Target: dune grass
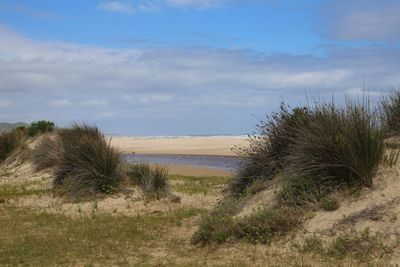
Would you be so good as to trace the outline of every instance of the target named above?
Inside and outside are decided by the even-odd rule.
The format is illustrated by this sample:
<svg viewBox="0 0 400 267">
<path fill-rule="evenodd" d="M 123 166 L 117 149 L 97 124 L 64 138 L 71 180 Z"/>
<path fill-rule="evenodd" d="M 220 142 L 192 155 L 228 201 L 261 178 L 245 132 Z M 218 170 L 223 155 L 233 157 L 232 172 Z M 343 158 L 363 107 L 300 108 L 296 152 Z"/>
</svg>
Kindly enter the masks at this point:
<svg viewBox="0 0 400 267">
<path fill-rule="evenodd" d="M 61 151 L 61 144 L 60 139 L 57 134 L 53 136 L 45 135 L 40 140 L 36 146 L 33 150 L 31 157 L 34 168 L 38 171 L 53 167 L 60 163 L 62 149 Z"/>
<path fill-rule="evenodd" d="M 139 163 L 137 164 L 131 164 L 128 166 L 127 175 L 129 179 L 130 179 L 144 191 L 147 195 L 156 197 L 158 199 L 166 196 L 169 194 L 168 171 L 166 167 L 157 165 L 153 167 L 146 163 Z"/>
<path fill-rule="evenodd" d="M 10 156 L 13 151 L 14 151 L 22 145 L 24 140 L 25 140 L 25 135 L 22 131 L 16 129 L 6 132 L 1 132 L 0 135 L 0 162 L 4 161 L 8 157 Z"/>
<path fill-rule="evenodd" d="M 60 160 L 55 166 L 55 173 L 54 186 L 60 188 L 63 193 L 73 196 L 87 196 L 94 195 L 98 193 L 110 193 L 117 189 L 123 177 L 123 166 L 124 162 L 118 151 L 110 145 L 109 141 L 106 140 L 103 134 L 97 127 L 84 124 L 73 124 L 71 128 L 62 129 L 58 132 L 61 147 Z"/>
</svg>

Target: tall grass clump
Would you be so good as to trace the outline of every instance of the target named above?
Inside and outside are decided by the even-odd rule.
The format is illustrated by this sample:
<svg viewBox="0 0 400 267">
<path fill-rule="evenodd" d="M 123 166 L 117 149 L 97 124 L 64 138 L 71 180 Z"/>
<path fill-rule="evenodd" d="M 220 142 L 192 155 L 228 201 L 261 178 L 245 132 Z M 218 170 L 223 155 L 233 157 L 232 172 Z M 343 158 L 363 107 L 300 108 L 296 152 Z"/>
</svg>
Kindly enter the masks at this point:
<svg viewBox="0 0 400 267">
<path fill-rule="evenodd" d="M 382 160 L 384 154 L 386 129 L 379 124 L 376 114 L 371 112 L 368 106 L 351 102 L 348 99 L 344 107 L 338 107 L 333 104 L 316 104 L 310 121 L 297 129 L 295 137 L 291 139 L 291 144 L 287 158 L 289 168 L 295 173 L 312 180 L 319 186 L 336 187 L 343 185 L 358 185 L 371 186 L 378 167 Z"/>
<path fill-rule="evenodd" d="M 153 169 L 148 163 L 139 163 L 137 164 L 133 164 L 129 166 L 127 172 L 127 176 L 147 194 L 154 196 L 158 198 L 168 195 L 169 186 L 168 185 L 168 170 L 163 166 L 156 165 Z"/>
<path fill-rule="evenodd" d="M 380 111 L 383 123 L 388 127 L 388 134 L 391 136 L 399 135 L 400 133 L 400 91 L 398 90 L 392 90 L 392 92 L 387 96 L 382 99 L 380 107 Z"/>
<path fill-rule="evenodd" d="M 254 182 L 266 181 L 273 179 L 278 172 L 285 166 L 285 159 L 288 155 L 288 149 L 292 143 L 296 133 L 296 129 L 307 122 L 310 117 L 310 112 L 308 108 L 304 107 L 291 109 L 291 108 L 282 103 L 279 112 L 273 113 L 264 121 L 260 122 L 256 127 L 259 133 L 249 137 L 250 146 L 246 147 L 239 147 L 236 151 L 238 155 L 243 159 L 237 175 L 231 181 L 229 185 L 230 192 L 236 195 L 242 194 Z"/>
<path fill-rule="evenodd" d="M 58 135 L 50 136 L 45 134 L 40 140 L 34 149 L 31 156 L 34 168 L 38 171 L 56 166 L 60 162 L 61 154 L 61 144 L 60 139 Z"/>
<path fill-rule="evenodd" d="M 59 163 L 55 167 L 55 176 L 54 185 L 60 188 L 69 195 L 78 196 L 83 196 L 92 195 L 98 193 L 110 193 L 117 188 L 123 176 L 122 168 L 123 164 L 123 160 L 117 150 L 112 147 L 98 128 L 84 124 L 73 124 L 71 128 L 63 129 L 59 130 L 59 135 L 61 150 Z"/>
<path fill-rule="evenodd" d="M 0 162 L 4 161 L 10 154 L 23 144 L 24 138 L 25 140 L 25 135 L 22 131 L 15 129 L 12 130 L 7 132 L 1 132 L 0 135 Z"/>
</svg>

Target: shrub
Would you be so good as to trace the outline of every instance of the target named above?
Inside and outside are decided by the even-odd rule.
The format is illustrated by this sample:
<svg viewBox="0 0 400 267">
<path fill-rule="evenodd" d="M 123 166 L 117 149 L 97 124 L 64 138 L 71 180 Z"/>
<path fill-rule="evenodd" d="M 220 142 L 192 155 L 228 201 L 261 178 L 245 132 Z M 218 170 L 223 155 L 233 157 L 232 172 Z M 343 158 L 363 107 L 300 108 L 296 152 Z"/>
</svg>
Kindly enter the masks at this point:
<svg viewBox="0 0 400 267">
<path fill-rule="evenodd" d="M 50 121 L 40 120 L 41 121 L 36 121 L 31 123 L 27 129 L 28 135 L 32 137 L 37 135 L 38 134 L 42 133 L 53 132 L 55 124 L 54 123 Z"/>
<path fill-rule="evenodd" d="M 388 256 L 393 253 L 393 249 L 389 246 L 384 244 L 385 239 L 383 235 L 379 233 L 371 234 L 367 228 L 360 233 L 356 232 L 344 233 L 335 238 L 330 245 L 327 250 L 328 255 L 334 257 L 339 258 L 343 258 L 347 256 L 350 256 L 357 259 L 362 261 L 369 262 L 377 257 L 381 258 L 385 256 Z"/>
<path fill-rule="evenodd" d="M 284 206 L 277 208 L 261 208 L 253 213 L 242 218 L 237 219 L 234 226 L 234 233 L 237 238 L 244 238 L 252 242 L 268 243 L 275 237 L 282 236 L 299 227 L 302 223 L 302 218 L 303 212 L 299 209 Z"/>
<path fill-rule="evenodd" d="M 218 243 L 223 243 L 232 235 L 234 222 L 233 218 L 223 213 L 216 213 L 212 214 L 208 214 L 202 217 L 201 222 L 198 229 L 195 233 L 192 238 L 192 244 L 200 244 L 204 246 L 213 242 Z"/>
<path fill-rule="evenodd" d="M 54 185 L 63 189 L 67 194 L 75 196 L 84 196 L 89 194 L 104 193 L 110 193 L 115 190 L 122 178 L 122 167 L 123 162 L 120 154 L 107 141 L 104 136 L 97 127 L 91 126 L 84 124 L 73 124 L 71 128 L 59 130 L 59 134 L 61 150 L 59 163 L 55 167 L 55 176 Z"/>
<path fill-rule="evenodd" d="M 400 91 L 398 90 L 393 90 L 389 95 L 383 98 L 381 104 L 380 108 L 382 121 L 383 121 L 386 126 L 387 126 L 389 131 L 388 134 L 391 135 L 399 135 L 400 133 Z"/>
<path fill-rule="evenodd" d="M 239 147 L 236 151 L 238 155 L 242 158 L 242 163 L 236 176 L 231 181 L 229 186 L 230 191 L 235 195 L 242 194 L 255 180 L 262 181 L 271 180 L 284 166 L 284 161 L 288 154 L 288 150 L 296 133 L 295 129 L 306 123 L 309 119 L 310 115 L 309 109 L 305 107 L 291 109 L 282 103 L 280 107 L 280 111 L 269 116 L 268 115 L 266 120 L 257 125 L 258 134 L 249 137 L 250 146 L 246 147 Z"/>
<path fill-rule="evenodd" d="M 165 167 L 156 165 L 154 169 L 150 167 L 150 165 L 146 163 L 141 163 L 135 164 L 129 166 L 127 171 L 128 177 L 130 177 L 145 193 L 153 195 L 159 198 L 167 195 L 168 191 L 168 171 Z"/>
<path fill-rule="evenodd" d="M 198 230 L 195 233 L 192 238 L 192 243 L 195 244 L 206 245 L 214 242 L 217 243 L 221 243 L 227 240 L 233 233 L 233 228 L 234 222 L 233 215 L 237 213 L 241 208 L 244 202 L 242 198 L 237 198 L 227 197 L 218 203 L 218 205 L 211 211 L 207 214 L 203 215 L 200 221 Z"/>
<path fill-rule="evenodd" d="M 34 149 L 32 155 L 32 161 L 35 169 L 38 171 L 48 168 L 54 167 L 56 165 L 60 162 L 61 154 L 61 145 L 60 140 L 58 136 L 51 136 L 45 135 L 47 136 L 43 136 L 37 145 Z"/>
<path fill-rule="evenodd" d="M 299 206 L 309 207 L 313 206 L 326 196 L 330 191 L 328 187 L 322 186 L 320 182 L 316 180 L 303 177 L 296 175 L 290 175 L 284 179 L 283 183 L 282 188 L 277 197 L 281 205 L 285 205 L 293 207 Z"/>
<path fill-rule="evenodd" d="M 289 150 L 288 163 L 293 172 L 312 179 L 322 186 L 328 186 L 337 187 L 343 184 L 352 185 L 356 184 L 370 186 L 372 185 L 372 180 L 383 157 L 384 151 L 384 141 L 386 130 L 378 124 L 375 115 L 371 113 L 367 107 L 347 101 L 345 108 L 340 108 L 332 104 L 317 104 L 314 109 L 311 120 L 297 129 L 295 137 L 291 139 L 292 144 Z"/>
<path fill-rule="evenodd" d="M 321 206 L 324 210 L 329 211 L 333 211 L 337 210 L 340 206 L 339 201 L 335 198 L 331 197 L 327 197 L 321 200 Z"/>
<path fill-rule="evenodd" d="M 13 129 L 13 130 L 6 132 L 1 132 L 0 135 L 0 162 L 4 161 L 12 152 L 22 145 L 25 136 L 23 132 L 19 130 Z"/>
</svg>

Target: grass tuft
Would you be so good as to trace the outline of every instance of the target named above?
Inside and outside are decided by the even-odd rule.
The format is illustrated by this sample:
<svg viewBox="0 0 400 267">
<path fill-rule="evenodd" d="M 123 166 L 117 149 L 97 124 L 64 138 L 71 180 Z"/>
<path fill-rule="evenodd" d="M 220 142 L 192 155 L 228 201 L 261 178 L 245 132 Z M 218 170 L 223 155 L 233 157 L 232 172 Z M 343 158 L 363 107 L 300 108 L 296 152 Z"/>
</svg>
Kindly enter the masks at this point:
<svg viewBox="0 0 400 267">
<path fill-rule="evenodd" d="M 166 167 L 157 165 L 152 169 L 149 164 L 145 163 L 141 163 L 137 164 L 129 165 L 128 169 L 127 174 L 130 179 L 142 189 L 145 193 L 149 195 L 154 196 L 158 199 L 162 197 L 167 196 L 169 191 L 168 178 L 168 170 Z"/>
<path fill-rule="evenodd" d="M 61 147 L 60 159 L 59 163 L 55 165 L 55 178 L 54 183 L 55 187 L 60 187 L 61 191 L 73 196 L 84 196 L 93 195 L 99 193 L 111 193 L 117 188 L 123 176 L 122 167 L 123 161 L 119 153 L 110 144 L 98 128 L 84 124 L 73 124 L 71 128 L 59 130 L 59 135 Z"/>
</svg>

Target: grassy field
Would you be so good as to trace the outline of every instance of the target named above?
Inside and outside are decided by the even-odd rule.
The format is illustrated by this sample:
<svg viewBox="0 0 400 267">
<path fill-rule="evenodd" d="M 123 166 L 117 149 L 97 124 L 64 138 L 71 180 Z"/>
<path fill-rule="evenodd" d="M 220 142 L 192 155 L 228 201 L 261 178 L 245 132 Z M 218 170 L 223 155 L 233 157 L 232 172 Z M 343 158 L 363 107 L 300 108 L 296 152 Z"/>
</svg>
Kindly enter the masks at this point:
<svg viewBox="0 0 400 267">
<path fill-rule="evenodd" d="M 354 261 L 346 259 L 353 243 L 363 241 L 366 237 L 354 237 L 347 236 L 337 240 L 329 247 L 316 239 L 308 239 L 305 244 L 301 244 L 292 239 L 281 240 L 271 245 L 253 244 L 245 241 L 239 242 L 227 242 L 223 245 L 197 246 L 191 244 L 191 239 L 198 226 L 201 216 L 211 209 L 221 195 L 221 189 L 230 179 L 226 177 L 200 177 L 170 176 L 171 189 L 182 198 L 181 203 L 168 203 L 168 208 L 153 211 L 151 207 L 162 206 L 160 200 L 126 199 L 117 195 L 110 199 L 121 199 L 130 210 L 134 210 L 136 204 L 143 203 L 145 212 L 133 215 L 118 208 L 111 207 L 108 211 L 102 207 L 111 200 L 105 199 L 96 199 L 73 203 L 59 199 L 58 205 L 69 207 L 69 213 L 64 209 L 51 209 L 52 203 L 43 205 L 27 204 L 29 199 L 57 199 L 50 190 L 46 188 L 46 179 L 41 179 L 18 185 L 4 184 L 0 186 L 0 265 L 51 266 L 55 265 L 82 266 L 107 265 L 129 266 L 133 265 L 146 266 L 215 266 L 283 265 L 332 264 L 339 260 L 348 263 L 356 263 L 368 259 L 358 251 Z M 386 248 L 375 237 L 373 245 L 366 248 L 370 254 L 376 251 L 384 253 Z M 200 201 L 211 198 L 211 201 Z"/>
</svg>

